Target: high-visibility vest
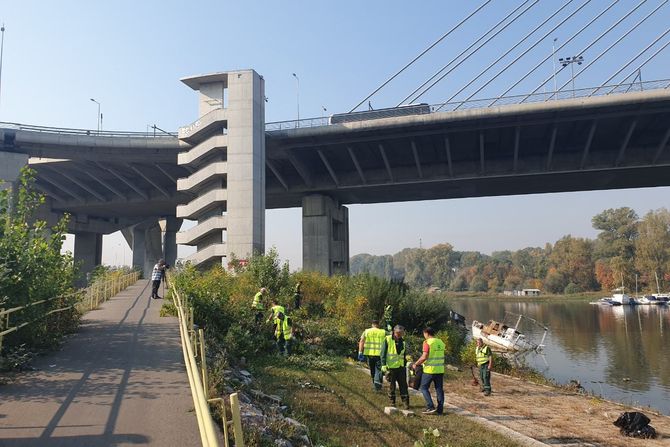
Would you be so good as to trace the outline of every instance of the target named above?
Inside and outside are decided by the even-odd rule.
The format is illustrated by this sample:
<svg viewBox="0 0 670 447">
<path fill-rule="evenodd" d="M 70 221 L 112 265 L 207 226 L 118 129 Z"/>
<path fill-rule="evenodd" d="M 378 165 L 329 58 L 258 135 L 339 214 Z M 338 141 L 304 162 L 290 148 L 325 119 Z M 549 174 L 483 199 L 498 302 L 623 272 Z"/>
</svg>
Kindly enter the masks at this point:
<svg viewBox="0 0 670 447">
<path fill-rule="evenodd" d="M 427 374 L 442 374 L 445 370 L 444 366 L 445 364 L 445 345 L 443 341 L 434 337 L 425 340 L 429 347 L 429 354 L 427 359 L 424 363 L 423 372 Z"/>
<path fill-rule="evenodd" d="M 393 369 L 399 368 L 403 367 L 404 359 L 406 349 L 406 344 L 403 340 L 403 346 L 402 351 L 398 354 L 395 340 L 392 335 L 388 335 L 390 336 L 386 336 L 386 342 L 387 346 L 386 355 L 386 364 L 388 368 Z"/>
<path fill-rule="evenodd" d="M 289 317 L 285 315 L 283 319 L 275 318 L 275 338 L 278 340 L 283 336 L 285 340 L 290 340 L 292 337 L 291 325 L 289 323 Z"/>
<path fill-rule="evenodd" d="M 491 355 L 491 351 L 489 347 L 490 346 L 484 345 L 480 348 L 481 347 L 476 347 L 475 351 L 476 357 L 476 361 L 477 365 L 482 365 L 488 362 Z"/>
<path fill-rule="evenodd" d="M 275 319 L 280 312 L 285 315 L 286 315 L 286 311 L 284 307 L 285 306 L 278 305 L 274 305 L 271 307 L 271 311 Z"/>
<path fill-rule="evenodd" d="M 263 301 L 263 296 L 262 292 L 259 292 L 254 296 L 252 304 L 252 309 L 261 310 L 261 312 L 264 308 Z"/>
<path fill-rule="evenodd" d="M 363 354 L 367 356 L 381 356 L 381 349 L 383 341 L 386 336 L 386 332 L 382 329 L 378 328 L 368 328 L 363 332 L 364 344 L 364 349 Z"/>
</svg>

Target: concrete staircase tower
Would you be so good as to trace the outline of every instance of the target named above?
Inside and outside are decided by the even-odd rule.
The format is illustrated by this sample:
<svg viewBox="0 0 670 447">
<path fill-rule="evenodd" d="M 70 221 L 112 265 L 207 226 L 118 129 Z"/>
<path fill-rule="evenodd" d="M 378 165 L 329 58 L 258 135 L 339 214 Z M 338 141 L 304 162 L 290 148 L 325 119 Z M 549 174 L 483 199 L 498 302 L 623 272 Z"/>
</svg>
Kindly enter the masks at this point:
<svg viewBox="0 0 670 447">
<path fill-rule="evenodd" d="M 192 172 L 190 176 L 178 180 L 176 189 L 193 194 L 192 200 L 186 204 L 177 206 L 177 217 L 197 221 L 197 225 L 177 234 L 177 243 L 197 247 L 197 252 L 186 260 L 204 267 L 217 263 L 226 262 L 233 255 L 239 259 L 246 259 L 254 253 L 264 251 L 265 181 L 264 79 L 253 70 L 242 70 L 189 77 L 182 80 L 186 85 L 199 92 L 199 119 L 189 125 L 179 129 L 179 139 L 185 150 L 178 155 L 178 164 L 185 166 Z"/>
</svg>

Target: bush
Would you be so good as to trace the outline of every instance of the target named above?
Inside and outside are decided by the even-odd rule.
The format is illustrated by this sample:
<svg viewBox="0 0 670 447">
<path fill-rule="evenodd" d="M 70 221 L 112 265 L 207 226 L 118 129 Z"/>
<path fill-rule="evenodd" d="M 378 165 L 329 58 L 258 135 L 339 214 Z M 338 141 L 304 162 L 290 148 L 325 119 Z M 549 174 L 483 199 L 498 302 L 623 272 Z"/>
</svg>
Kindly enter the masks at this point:
<svg viewBox="0 0 670 447">
<path fill-rule="evenodd" d="M 563 292 L 565 294 L 575 294 L 583 292 L 583 289 L 578 285 L 572 282 L 571 281 L 565 288 Z"/>
</svg>

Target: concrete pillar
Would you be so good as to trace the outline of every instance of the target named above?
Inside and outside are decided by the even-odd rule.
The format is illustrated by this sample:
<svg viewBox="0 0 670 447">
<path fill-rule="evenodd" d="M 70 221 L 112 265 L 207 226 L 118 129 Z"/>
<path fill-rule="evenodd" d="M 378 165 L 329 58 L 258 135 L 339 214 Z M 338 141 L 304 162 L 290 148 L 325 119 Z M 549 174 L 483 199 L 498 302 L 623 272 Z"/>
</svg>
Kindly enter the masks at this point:
<svg viewBox="0 0 670 447">
<path fill-rule="evenodd" d="M 145 259 L 145 247 L 146 243 L 145 238 L 145 227 L 137 225 L 132 228 L 132 264 L 133 268 L 144 271 Z"/>
<path fill-rule="evenodd" d="M 348 209 L 327 196 L 321 195 L 311 195 L 303 198 L 302 204 L 303 216 L 302 224 L 303 238 L 303 271 L 317 271 L 328 275 L 343 274 L 349 274 L 349 243 L 348 220 Z"/>
<path fill-rule="evenodd" d="M 95 267 L 101 264 L 102 252 L 102 234 L 90 232 L 78 232 L 74 234 L 75 238 L 74 243 L 74 259 L 75 263 L 79 268 L 79 276 L 76 281 L 76 285 L 80 287 L 86 286 L 88 274 L 92 272 Z"/>
<path fill-rule="evenodd" d="M 177 252 L 176 233 L 180 230 L 183 220 L 169 215 L 163 222 L 163 252 L 164 256 L 163 257 L 166 263 L 171 266 L 174 266 L 177 258 Z"/>
<path fill-rule="evenodd" d="M 7 189 L 16 190 L 17 180 L 20 174 L 21 169 L 28 164 L 28 156 L 24 154 L 5 152 L 0 151 L 0 190 Z M 10 207 L 14 207 L 14 196 L 10 203 Z"/>
<path fill-rule="evenodd" d="M 161 233 L 161 229 L 157 222 L 145 230 L 145 247 L 144 272 L 144 277 L 149 278 L 155 264 L 163 257 Z"/>
</svg>

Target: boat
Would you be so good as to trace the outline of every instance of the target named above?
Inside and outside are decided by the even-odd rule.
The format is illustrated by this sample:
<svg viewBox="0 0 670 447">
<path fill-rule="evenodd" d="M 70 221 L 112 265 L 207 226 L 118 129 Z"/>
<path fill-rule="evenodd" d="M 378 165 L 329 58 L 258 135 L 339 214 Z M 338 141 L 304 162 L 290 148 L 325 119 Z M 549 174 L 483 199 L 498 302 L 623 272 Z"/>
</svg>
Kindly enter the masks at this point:
<svg viewBox="0 0 670 447">
<path fill-rule="evenodd" d="M 670 294 L 666 293 L 657 293 L 652 295 L 653 296 L 659 301 L 662 303 L 660 304 L 668 304 L 670 301 Z"/>
<path fill-rule="evenodd" d="M 624 293 L 614 293 L 611 298 L 613 302 L 619 303 L 617 304 L 619 305 L 635 305 L 636 303 L 635 299 L 632 297 Z"/>
<path fill-rule="evenodd" d="M 613 300 L 612 297 L 604 297 L 598 300 L 599 301 L 590 302 L 590 304 L 604 305 L 611 306 L 620 306 L 622 303 Z"/>
<path fill-rule="evenodd" d="M 501 322 L 490 320 L 485 324 L 473 319 L 472 324 L 472 334 L 474 338 L 481 338 L 484 344 L 488 345 L 493 350 L 499 352 L 513 352 L 511 353 L 539 350 L 543 347 L 543 343 L 548 329 L 541 325 L 544 329 L 544 334 L 540 343 L 534 343 L 518 330 L 519 325 L 523 316 L 519 315 L 515 326 L 511 327 Z"/>
<path fill-rule="evenodd" d="M 645 295 L 641 297 L 636 299 L 636 304 L 643 305 L 662 305 L 667 304 L 667 301 L 660 299 L 654 295 Z"/>
</svg>

